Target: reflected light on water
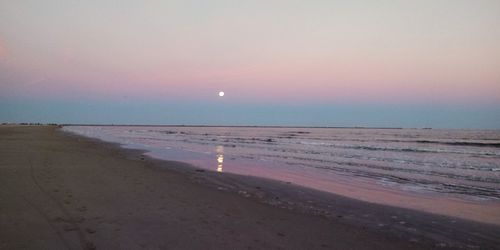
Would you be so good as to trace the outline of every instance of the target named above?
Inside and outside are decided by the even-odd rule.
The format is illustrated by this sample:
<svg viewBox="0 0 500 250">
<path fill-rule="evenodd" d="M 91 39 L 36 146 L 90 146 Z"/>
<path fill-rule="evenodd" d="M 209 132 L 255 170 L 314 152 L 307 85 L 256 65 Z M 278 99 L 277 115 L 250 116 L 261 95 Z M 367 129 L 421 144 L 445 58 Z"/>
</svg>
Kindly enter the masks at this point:
<svg viewBox="0 0 500 250">
<path fill-rule="evenodd" d="M 216 146 L 217 160 L 217 172 L 222 172 L 223 170 L 223 162 L 224 158 L 223 154 L 224 148 L 223 146 Z"/>
</svg>

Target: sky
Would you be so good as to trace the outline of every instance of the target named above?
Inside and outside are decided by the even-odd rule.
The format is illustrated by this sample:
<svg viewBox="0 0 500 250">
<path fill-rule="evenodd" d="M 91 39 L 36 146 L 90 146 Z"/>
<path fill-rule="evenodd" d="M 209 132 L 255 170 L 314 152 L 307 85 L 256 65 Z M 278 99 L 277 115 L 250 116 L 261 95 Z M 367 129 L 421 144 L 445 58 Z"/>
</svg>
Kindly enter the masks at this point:
<svg viewBox="0 0 500 250">
<path fill-rule="evenodd" d="M 0 0 L 0 122 L 36 122 L 110 124 L 260 125 L 473 128 L 500 129 L 500 0 L 345 1 L 325 0 L 288 1 L 217 1 L 186 0 L 176 1 L 54 1 Z M 225 91 L 224 97 L 217 96 L 219 91 Z"/>
</svg>

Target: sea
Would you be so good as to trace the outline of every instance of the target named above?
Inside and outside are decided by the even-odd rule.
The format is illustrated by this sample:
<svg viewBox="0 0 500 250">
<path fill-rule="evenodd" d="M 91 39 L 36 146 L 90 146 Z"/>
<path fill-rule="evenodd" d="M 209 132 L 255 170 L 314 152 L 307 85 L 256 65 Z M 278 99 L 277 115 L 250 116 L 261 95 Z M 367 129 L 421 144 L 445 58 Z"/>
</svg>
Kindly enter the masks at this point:
<svg viewBox="0 0 500 250">
<path fill-rule="evenodd" d="M 149 156 L 160 159 L 186 162 L 198 168 L 222 173 L 230 173 L 268 178 L 334 193 L 340 186 L 384 189 L 411 194 L 458 199 L 469 201 L 500 201 L 500 130 L 413 129 L 337 128 L 273 127 L 222 127 L 200 126 L 64 126 L 63 130 L 80 135 L 120 144 L 126 148 L 145 150 Z"/>
</svg>

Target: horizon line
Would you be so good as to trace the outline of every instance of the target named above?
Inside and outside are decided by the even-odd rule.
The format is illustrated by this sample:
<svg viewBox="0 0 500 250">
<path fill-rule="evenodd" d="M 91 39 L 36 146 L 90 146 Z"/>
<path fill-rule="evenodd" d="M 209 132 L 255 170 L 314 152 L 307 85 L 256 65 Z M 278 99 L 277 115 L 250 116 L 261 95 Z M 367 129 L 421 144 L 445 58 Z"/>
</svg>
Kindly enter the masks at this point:
<svg viewBox="0 0 500 250">
<path fill-rule="evenodd" d="M 49 123 L 33 122 L 1 122 L 0 125 L 42 126 L 44 125 L 53 126 L 97 126 L 136 127 L 218 127 L 251 128 L 313 128 L 336 129 L 399 129 L 397 130 L 406 129 L 415 129 L 426 130 L 437 129 L 460 130 L 500 130 L 500 128 L 450 128 L 428 127 L 403 127 L 365 126 L 312 126 L 290 125 L 224 125 L 220 124 L 216 125 L 190 124 L 124 124 L 102 123 L 103 124 L 95 123 L 55 123 L 47 122 Z"/>
</svg>

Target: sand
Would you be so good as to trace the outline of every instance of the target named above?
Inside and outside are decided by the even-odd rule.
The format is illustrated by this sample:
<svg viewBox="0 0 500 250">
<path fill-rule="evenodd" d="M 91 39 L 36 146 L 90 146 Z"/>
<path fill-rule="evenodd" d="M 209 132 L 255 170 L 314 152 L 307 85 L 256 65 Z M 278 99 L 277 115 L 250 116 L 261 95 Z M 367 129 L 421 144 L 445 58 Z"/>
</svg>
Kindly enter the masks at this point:
<svg viewBox="0 0 500 250">
<path fill-rule="evenodd" d="M 156 160 L 145 157 L 141 151 L 124 149 L 112 144 L 64 133 L 54 126 L 0 126 L 0 249 L 392 249 L 471 248 L 493 249 L 499 245 L 500 226 L 369 203 L 270 180 L 204 171 L 182 163 Z"/>
</svg>

